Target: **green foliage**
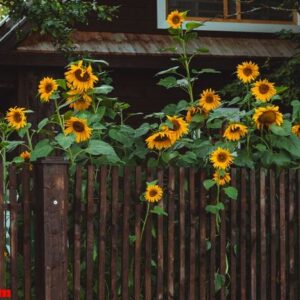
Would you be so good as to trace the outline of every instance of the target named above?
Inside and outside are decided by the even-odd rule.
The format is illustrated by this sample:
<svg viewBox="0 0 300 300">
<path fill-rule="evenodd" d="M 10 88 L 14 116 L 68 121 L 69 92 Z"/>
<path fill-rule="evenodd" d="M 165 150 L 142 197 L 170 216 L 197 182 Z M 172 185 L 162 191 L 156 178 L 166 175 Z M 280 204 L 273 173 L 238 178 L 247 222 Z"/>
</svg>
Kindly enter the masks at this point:
<svg viewBox="0 0 300 300">
<path fill-rule="evenodd" d="M 103 20 L 111 21 L 117 10 L 116 6 L 101 5 L 96 1 L 84 1 L 70 0 L 66 1 L 56 0 L 36 0 L 32 1 L 16 0 L 0 0 L 0 5 L 2 5 L 13 19 L 18 20 L 26 17 L 32 26 L 33 30 L 38 32 L 41 34 L 46 34 L 50 36 L 57 47 L 63 51 L 71 51 L 73 48 L 73 44 L 70 36 L 76 24 L 88 24 L 91 15 L 95 15 L 98 19 Z"/>
</svg>

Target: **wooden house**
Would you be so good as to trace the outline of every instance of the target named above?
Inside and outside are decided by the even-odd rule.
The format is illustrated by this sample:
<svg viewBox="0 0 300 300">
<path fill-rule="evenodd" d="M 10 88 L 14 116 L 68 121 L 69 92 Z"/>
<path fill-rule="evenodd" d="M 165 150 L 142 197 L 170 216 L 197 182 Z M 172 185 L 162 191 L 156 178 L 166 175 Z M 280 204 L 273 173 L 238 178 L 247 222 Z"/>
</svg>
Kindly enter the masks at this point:
<svg viewBox="0 0 300 300">
<path fill-rule="evenodd" d="M 111 22 L 99 22 L 91 17 L 89 27 L 79 26 L 73 36 L 77 51 L 87 52 L 94 57 L 107 60 L 110 64 L 111 75 L 114 81 L 114 94 L 124 101 L 129 102 L 133 111 L 149 112 L 158 110 L 169 102 L 176 102 L 184 97 L 176 91 L 166 90 L 156 84 L 157 80 L 154 76 L 157 72 L 172 65 L 170 58 L 172 54 L 165 52 L 161 52 L 161 48 L 169 47 L 171 40 L 167 33 L 166 15 L 174 9 L 189 10 L 190 19 L 205 21 L 205 26 L 200 27 L 198 39 L 195 43 L 194 48 L 199 46 L 208 48 L 210 52 L 199 55 L 195 60 L 195 66 L 214 68 L 222 72 L 221 74 L 203 75 L 196 89 L 197 93 L 208 87 L 218 88 L 234 77 L 235 65 L 244 60 L 251 60 L 262 63 L 269 59 L 274 62 L 286 59 L 295 54 L 295 45 L 292 41 L 279 39 L 275 33 L 283 29 L 299 31 L 299 15 L 293 11 L 270 9 L 267 5 L 270 1 L 263 1 L 266 5 L 255 7 L 255 2 L 251 1 L 252 5 L 239 1 L 217 0 L 211 1 L 203 0 L 103 0 L 103 4 L 120 5 L 118 17 Z M 24 35 L 21 39 L 18 33 L 21 28 L 23 33 L 29 32 L 28 24 L 23 20 L 17 23 L 6 19 L 0 26 L 0 106 L 3 113 L 11 105 L 19 105 L 31 108 L 37 112 L 37 117 L 47 114 L 48 106 L 41 105 L 36 97 L 38 83 L 41 78 L 48 75 L 62 76 L 66 62 L 65 58 L 56 50 L 47 38 L 31 34 Z M 272 6 L 276 6 L 281 1 L 272 1 Z"/>
</svg>

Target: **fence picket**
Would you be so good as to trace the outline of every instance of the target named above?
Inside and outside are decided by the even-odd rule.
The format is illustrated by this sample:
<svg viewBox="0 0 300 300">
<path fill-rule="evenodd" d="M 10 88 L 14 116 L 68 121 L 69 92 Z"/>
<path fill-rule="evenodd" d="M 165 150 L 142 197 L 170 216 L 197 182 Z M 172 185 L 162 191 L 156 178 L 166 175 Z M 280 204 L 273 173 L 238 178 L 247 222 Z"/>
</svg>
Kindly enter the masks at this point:
<svg viewBox="0 0 300 300">
<path fill-rule="evenodd" d="M 134 277 L 134 299 L 136 300 L 140 300 L 141 294 L 141 252 L 142 248 L 141 233 L 141 224 L 142 204 L 140 200 L 141 191 L 142 185 L 141 181 L 142 177 L 142 170 L 140 166 L 136 168 L 136 173 L 135 200 L 136 204 L 135 209 L 135 235 L 136 239 L 135 244 L 135 253 L 134 258 L 135 256 Z"/>
<path fill-rule="evenodd" d="M 106 224 L 107 206 L 107 168 L 104 166 L 102 166 L 100 172 L 100 197 L 99 214 L 100 218 L 99 223 L 99 263 L 98 270 L 99 268 L 98 285 L 98 300 L 105 300 L 105 282 L 106 284 L 105 275 L 105 254 L 106 236 L 106 232 L 107 228 Z"/>
<path fill-rule="evenodd" d="M 29 165 L 27 164 L 23 167 L 22 176 L 22 191 L 23 199 L 22 197 L 23 203 L 23 218 L 24 222 L 23 229 L 23 244 L 24 266 L 24 300 L 29 300 L 31 297 L 31 265 L 30 244 L 31 242 L 30 237 L 30 231 L 31 221 L 30 214 L 31 216 L 30 207 L 30 178 Z"/>
<path fill-rule="evenodd" d="M 206 261 L 207 263 L 206 254 L 206 223 L 207 215 L 205 211 L 206 201 L 206 191 L 203 185 L 203 183 L 206 177 L 203 169 L 201 169 L 200 172 L 200 188 L 199 211 L 199 231 L 200 235 L 199 240 L 199 246 L 200 250 L 199 251 L 200 255 L 199 276 L 199 289 L 200 287 L 199 296 L 200 300 L 204 300 L 207 298 L 206 295 L 206 265 L 207 267 Z"/>
<path fill-rule="evenodd" d="M 4 221 L 5 217 L 4 196 L 4 187 L 3 168 L 2 164 L 0 162 L 0 287 L 4 287 L 6 284 L 4 271 L 5 273 L 5 256 L 6 251 L 5 246 L 5 241 L 6 239 L 5 234 Z M 1 255 L 2 252 L 4 255 Z"/>
<path fill-rule="evenodd" d="M 190 238 L 189 241 L 190 239 L 189 264 L 189 300 L 194 300 L 195 298 L 196 268 L 196 248 L 195 250 L 196 242 L 196 216 L 195 193 L 195 172 L 193 168 L 190 168 L 189 173 L 189 191 L 190 195 L 189 200 L 189 208 L 190 230 L 189 234 Z"/>
<path fill-rule="evenodd" d="M 93 267 L 93 261 L 94 239 L 94 228 L 93 224 L 94 218 L 93 219 L 94 213 L 94 167 L 90 165 L 88 167 L 88 176 L 87 199 L 87 212 L 86 216 L 87 220 L 86 219 L 87 225 L 86 250 L 86 300 L 94 300 L 93 293 L 93 280 L 94 276 Z"/>
<path fill-rule="evenodd" d="M 164 275 L 164 247 L 163 249 L 164 244 L 163 237 L 164 237 L 163 232 L 163 220 L 164 216 L 157 216 L 157 294 L 156 299 L 161 300 L 163 299 L 163 294 L 164 278 L 163 273 Z M 161 186 L 163 186 L 163 170 L 159 169 L 157 173 L 158 183 Z M 164 209 L 164 203 L 162 199 L 157 205 L 163 209 Z"/>
<path fill-rule="evenodd" d="M 111 265 L 110 263 L 111 269 L 111 286 L 110 290 L 111 300 L 118 300 L 117 287 L 117 266 L 118 244 L 118 216 L 119 218 L 118 209 L 119 187 L 119 177 L 118 173 L 119 169 L 116 167 L 112 167 L 112 192 L 111 219 L 112 228 L 111 231 Z"/>
<path fill-rule="evenodd" d="M 271 250 L 270 256 L 271 264 L 270 269 L 271 283 L 270 290 L 271 288 L 270 294 L 271 292 L 271 300 L 273 300 L 277 299 L 276 294 L 277 296 L 276 285 L 277 264 L 276 253 L 276 203 L 275 176 L 274 171 L 270 169 L 270 219 L 271 227 L 270 231 L 271 237 L 271 247 L 270 252 Z"/>
<path fill-rule="evenodd" d="M 168 270 L 167 275 L 168 279 L 168 300 L 173 300 L 174 298 L 174 228 L 175 211 L 174 202 L 175 179 L 175 171 L 173 167 L 170 167 L 169 170 L 168 194 L 168 244 L 167 248 L 168 254 Z"/>
<path fill-rule="evenodd" d="M 210 300 L 214 300 L 216 296 L 215 293 L 215 282 L 216 262 L 216 218 L 214 214 L 209 213 L 210 227 L 210 233 L 209 239 L 211 243 L 210 255 L 209 274 L 209 286 Z M 209 204 L 214 205 L 216 204 L 216 193 L 213 189 L 212 191 L 211 189 L 210 194 Z"/>
<path fill-rule="evenodd" d="M 74 273 L 73 278 L 73 282 L 74 300 L 80 300 L 80 262 L 81 240 L 81 199 L 82 177 L 82 169 L 78 166 L 76 170 L 75 192 L 74 211 L 74 252 L 73 271 Z"/>
</svg>

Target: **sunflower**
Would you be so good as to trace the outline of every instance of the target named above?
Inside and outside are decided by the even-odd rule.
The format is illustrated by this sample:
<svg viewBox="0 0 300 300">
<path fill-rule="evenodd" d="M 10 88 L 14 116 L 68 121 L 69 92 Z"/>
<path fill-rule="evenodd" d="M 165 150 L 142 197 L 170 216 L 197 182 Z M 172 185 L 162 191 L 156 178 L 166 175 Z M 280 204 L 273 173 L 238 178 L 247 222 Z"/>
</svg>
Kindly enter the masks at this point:
<svg viewBox="0 0 300 300">
<path fill-rule="evenodd" d="M 275 94 L 276 96 L 276 90 L 274 86 L 274 83 L 272 83 L 265 79 L 266 80 L 260 80 L 254 83 L 254 85 L 251 89 L 252 94 L 255 96 L 256 100 L 263 101 L 261 102 L 266 102 L 270 100 Z"/>
<path fill-rule="evenodd" d="M 40 81 L 38 89 L 38 93 L 40 94 L 40 100 L 43 102 L 49 102 L 50 99 L 54 92 L 58 89 L 58 85 L 54 79 L 50 77 L 45 77 Z"/>
<path fill-rule="evenodd" d="M 238 79 L 245 83 L 248 83 L 256 79 L 259 74 L 260 74 L 258 65 L 250 61 L 248 62 L 243 62 L 243 63 L 238 65 L 237 68 L 237 75 Z"/>
<path fill-rule="evenodd" d="M 210 158 L 210 159 L 213 164 L 214 168 L 223 169 L 225 169 L 229 167 L 233 162 L 233 158 L 231 153 L 226 149 L 224 149 L 219 147 L 211 153 Z"/>
<path fill-rule="evenodd" d="M 71 90 L 67 93 L 68 95 L 67 102 L 72 102 L 69 106 L 71 108 L 73 108 L 78 111 L 82 111 L 88 109 L 90 106 L 92 102 L 92 98 L 85 92 L 81 92 L 80 90 Z M 76 98 L 77 100 L 74 102 L 73 102 Z"/>
<path fill-rule="evenodd" d="M 225 130 L 223 137 L 231 141 L 237 141 L 239 140 L 246 135 L 248 131 L 247 126 L 238 123 L 234 123 L 229 125 L 228 126 Z"/>
<path fill-rule="evenodd" d="M 194 116 L 198 114 L 201 114 L 202 112 L 201 108 L 198 106 L 194 107 L 196 106 L 192 106 L 190 107 L 189 107 L 185 118 L 188 123 L 191 123 Z"/>
<path fill-rule="evenodd" d="M 300 124 L 297 124 L 292 127 L 292 132 L 300 138 Z"/>
<path fill-rule="evenodd" d="M 173 124 L 173 128 L 168 130 L 170 131 L 169 132 L 174 135 L 174 139 L 176 140 L 182 137 L 184 134 L 188 133 L 188 123 L 187 123 L 182 119 L 184 118 L 173 116 L 175 117 L 167 116 L 168 120 Z"/>
<path fill-rule="evenodd" d="M 208 90 L 204 90 L 200 96 L 199 104 L 201 108 L 208 112 L 216 108 L 221 105 L 220 101 L 221 101 L 220 97 L 215 91 L 211 89 L 206 89 Z"/>
<path fill-rule="evenodd" d="M 77 143 L 88 140 L 90 138 L 92 130 L 91 128 L 87 126 L 87 121 L 86 119 L 82 119 L 75 117 L 71 117 L 71 118 L 67 120 L 65 125 L 66 127 L 64 132 L 66 133 L 64 134 L 69 134 L 74 133 L 76 137 L 76 141 Z"/>
<path fill-rule="evenodd" d="M 26 161 L 28 161 L 30 159 L 31 155 L 31 153 L 27 151 L 24 151 L 20 153 L 20 157 L 21 157 Z"/>
<path fill-rule="evenodd" d="M 157 202 L 161 200 L 163 196 L 163 191 L 161 187 L 157 185 L 148 185 L 146 189 L 146 191 L 144 195 L 146 201 L 149 202 Z"/>
<path fill-rule="evenodd" d="M 27 122 L 25 112 L 26 111 L 25 108 L 15 107 L 14 108 L 10 108 L 6 115 L 6 118 L 5 118 L 8 122 L 10 126 L 17 130 L 22 128 L 26 126 L 27 124 Z"/>
<path fill-rule="evenodd" d="M 224 171 L 217 170 L 213 175 L 213 179 L 218 185 L 222 186 L 230 182 L 231 178 L 229 173 Z"/>
<path fill-rule="evenodd" d="M 175 10 L 170 13 L 167 18 L 167 22 L 171 28 L 176 29 L 180 28 L 185 19 L 185 15 L 177 10 Z"/>
<path fill-rule="evenodd" d="M 91 65 L 87 67 L 83 65 L 83 61 L 81 60 L 76 64 L 72 64 L 67 72 L 65 72 L 65 76 L 68 83 L 72 85 L 75 89 L 77 89 L 81 91 L 86 91 L 94 87 L 94 83 L 98 81 L 98 77 L 95 75 L 93 73 Z"/>
<path fill-rule="evenodd" d="M 265 126 L 267 127 L 273 124 L 276 124 L 277 126 L 281 126 L 283 122 L 283 117 L 281 113 L 279 111 L 279 107 L 277 106 L 268 106 L 264 107 L 261 107 L 255 110 L 253 117 L 252 117 L 255 123 L 256 123 L 256 127 L 259 129 L 263 128 Z"/>
<path fill-rule="evenodd" d="M 157 148 L 156 149 L 160 150 L 164 148 L 168 148 L 170 147 L 174 144 L 176 140 L 173 134 L 171 134 L 168 130 L 164 130 L 153 134 L 146 139 L 147 146 L 150 150 L 151 149 Z"/>
</svg>

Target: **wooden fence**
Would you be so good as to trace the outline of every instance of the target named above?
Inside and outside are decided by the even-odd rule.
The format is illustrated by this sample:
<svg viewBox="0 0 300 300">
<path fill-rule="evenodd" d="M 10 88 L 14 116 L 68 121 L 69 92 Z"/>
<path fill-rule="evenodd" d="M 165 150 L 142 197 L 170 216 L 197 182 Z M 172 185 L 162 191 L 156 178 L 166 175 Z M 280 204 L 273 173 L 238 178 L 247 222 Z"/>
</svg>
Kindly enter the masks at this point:
<svg viewBox="0 0 300 300">
<path fill-rule="evenodd" d="M 98 170 L 91 166 L 77 168 L 74 180 L 68 174 L 68 164 L 56 159 L 48 159 L 36 165 L 31 172 L 27 166 L 19 170 L 13 166 L 9 170 L 8 199 L 0 192 L 0 250 L 0 288 L 12 289 L 12 299 L 64 300 L 69 299 L 124 299 L 146 300 L 159 299 L 300 299 L 300 171 L 286 170 L 277 175 L 273 170 L 257 170 L 233 169 L 231 173 L 233 185 L 239 190 L 238 201 L 222 198 L 226 208 L 222 213 L 222 221 L 219 233 L 216 232 L 215 216 L 205 212 L 205 205 L 214 203 L 214 194 L 205 190 L 202 183 L 209 175 L 206 171 L 180 168 L 171 168 L 164 170 L 146 170 L 141 167 L 132 168 L 102 167 Z M 139 199 L 145 188 L 145 183 L 156 178 L 164 188 L 165 196 L 159 204 L 169 216 L 159 216 L 151 213 L 146 224 L 144 236 L 141 241 L 142 220 L 145 215 L 146 203 Z M 215 285 L 219 278 L 226 278 L 225 285 L 215 293 Z M 3 191 L 3 181 L 1 177 L 0 190 Z"/>
</svg>

